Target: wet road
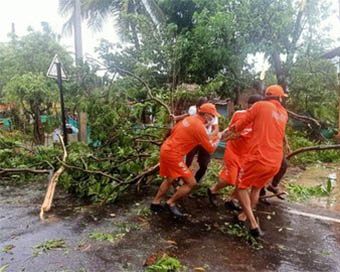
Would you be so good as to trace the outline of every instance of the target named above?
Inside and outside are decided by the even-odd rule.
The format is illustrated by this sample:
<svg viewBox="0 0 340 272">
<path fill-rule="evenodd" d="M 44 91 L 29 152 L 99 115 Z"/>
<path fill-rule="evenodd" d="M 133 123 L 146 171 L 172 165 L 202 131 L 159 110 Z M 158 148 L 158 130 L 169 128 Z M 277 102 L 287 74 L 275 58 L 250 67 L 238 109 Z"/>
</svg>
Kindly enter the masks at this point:
<svg viewBox="0 0 340 272">
<path fill-rule="evenodd" d="M 264 249 L 258 250 L 252 247 L 243 239 L 226 233 L 226 222 L 230 222 L 233 215 L 222 207 L 215 209 L 209 206 L 206 198 L 189 198 L 182 201 L 182 206 L 190 215 L 185 221 L 175 220 L 168 215 L 147 215 L 146 209 L 156 188 L 146 189 L 141 194 L 125 196 L 117 205 L 103 208 L 84 204 L 80 201 L 58 191 L 51 213 L 45 223 L 39 220 L 39 209 L 45 190 L 44 184 L 31 184 L 24 187 L 0 186 L 0 268 L 8 263 L 7 272 L 26 271 L 30 272 L 51 271 L 85 272 L 116 271 L 144 271 L 143 262 L 151 254 L 164 252 L 179 259 L 187 271 L 280 271 L 284 272 L 295 271 L 340 271 L 340 224 L 330 221 L 321 220 L 291 213 L 287 210 L 293 210 L 340 219 L 340 213 L 306 205 L 289 203 L 281 201 L 274 201 L 271 206 L 259 206 L 257 211 L 265 236 L 260 242 Z M 43 251 L 33 247 L 45 241 L 62 238 L 66 247 Z M 118 240 L 114 242 L 92 240 L 88 234 L 93 233 L 123 233 Z"/>
</svg>

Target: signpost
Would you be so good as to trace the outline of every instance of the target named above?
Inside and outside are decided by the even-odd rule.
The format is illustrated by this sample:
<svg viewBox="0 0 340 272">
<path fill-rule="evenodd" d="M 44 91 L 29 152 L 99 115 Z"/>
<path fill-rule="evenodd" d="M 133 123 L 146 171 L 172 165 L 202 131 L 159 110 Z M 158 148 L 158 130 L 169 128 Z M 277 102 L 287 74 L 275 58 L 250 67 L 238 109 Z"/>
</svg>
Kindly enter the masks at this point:
<svg viewBox="0 0 340 272">
<path fill-rule="evenodd" d="M 47 73 L 47 77 L 53 78 L 57 80 L 58 85 L 60 93 L 61 107 L 62 116 L 63 134 L 64 142 L 66 146 L 68 142 L 67 136 L 66 121 L 64 102 L 63 92 L 62 85 L 62 80 L 67 80 L 67 77 L 64 71 L 57 55 L 56 53 L 51 63 Z"/>
</svg>

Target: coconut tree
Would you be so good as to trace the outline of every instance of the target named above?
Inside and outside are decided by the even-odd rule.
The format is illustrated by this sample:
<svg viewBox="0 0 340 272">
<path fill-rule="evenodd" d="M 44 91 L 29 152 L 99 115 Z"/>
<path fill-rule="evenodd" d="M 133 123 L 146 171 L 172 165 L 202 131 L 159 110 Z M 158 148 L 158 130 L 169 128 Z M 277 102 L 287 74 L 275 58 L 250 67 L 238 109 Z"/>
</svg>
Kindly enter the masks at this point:
<svg viewBox="0 0 340 272">
<path fill-rule="evenodd" d="M 63 33 L 70 34 L 74 33 L 74 42 L 75 48 L 76 64 L 78 65 L 81 63 L 83 55 L 82 44 L 81 18 L 81 5 L 80 0 L 59 0 L 59 13 L 63 16 L 69 16 L 69 18 L 65 24 L 63 26 Z"/>
<path fill-rule="evenodd" d="M 164 20 L 164 15 L 155 0 L 81 0 L 59 0 L 59 12 L 63 15 L 71 15 L 63 27 L 64 32 L 68 33 L 72 33 L 74 26 L 74 19 L 76 15 L 75 10 L 75 2 L 80 1 L 81 3 L 81 15 L 83 19 L 86 19 L 89 26 L 96 30 L 101 30 L 103 23 L 109 16 L 114 16 L 118 28 L 122 38 L 124 38 L 131 34 L 136 47 L 139 48 L 139 43 L 138 32 L 136 28 L 136 24 L 132 17 L 134 15 L 145 15 L 150 19 L 155 26 L 159 26 Z"/>
</svg>

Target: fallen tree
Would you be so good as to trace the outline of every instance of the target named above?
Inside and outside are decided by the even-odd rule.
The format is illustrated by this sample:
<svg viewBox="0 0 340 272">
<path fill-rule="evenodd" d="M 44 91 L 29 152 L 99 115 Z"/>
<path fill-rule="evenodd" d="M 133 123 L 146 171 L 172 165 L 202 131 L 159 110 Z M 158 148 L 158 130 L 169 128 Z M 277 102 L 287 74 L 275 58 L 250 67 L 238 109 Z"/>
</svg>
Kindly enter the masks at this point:
<svg viewBox="0 0 340 272">
<path fill-rule="evenodd" d="M 115 201 L 121 193 L 134 183 L 139 189 L 141 184 L 158 171 L 158 158 L 159 146 L 168 130 L 164 124 L 168 124 L 170 110 L 160 92 L 154 95 L 151 89 L 144 80 L 125 70 L 118 71 L 132 78 L 131 84 L 137 85 L 136 89 L 140 90 L 140 82 L 146 90 L 148 99 L 129 104 L 129 99 L 126 95 L 125 89 L 122 93 L 115 91 L 110 94 L 93 93 L 83 101 L 84 110 L 88 113 L 91 130 L 91 143 L 87 145 L 80 143 L 70 143 L 67 150 L 62 146 L 64 155 L 62 160 L 60 146 L 49 147 L 51 154 L 46 155 L 44 150 L 48 147 L 34 147 L 26 152 L 27 142 L 12 141 L 10 136 L 0 139 L 0 175 L 7 175 L 22 181 L 35 180 L 35 174 L 49 174 L 48 188 L 43 205 L 41 207 L 41 219 L 51 206 L 55 189 L 57 182 L 68 191 L 81 197 L 104 203 Z M 157 124 L 147 125 L 141 122 L 140 114 L 144 107 L 151 107 L 158 113 Z M 1 142 L 4 138 L 4 146 Z"/>
</svg>

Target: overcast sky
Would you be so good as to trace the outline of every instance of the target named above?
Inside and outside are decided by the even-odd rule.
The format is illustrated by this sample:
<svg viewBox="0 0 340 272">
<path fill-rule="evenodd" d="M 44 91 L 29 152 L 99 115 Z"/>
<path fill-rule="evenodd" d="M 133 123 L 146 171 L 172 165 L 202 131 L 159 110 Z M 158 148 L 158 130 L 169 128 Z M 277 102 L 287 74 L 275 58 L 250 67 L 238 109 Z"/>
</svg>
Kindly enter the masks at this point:
<svg viewBox="0 0 340 272">
<path fill-rule="evenodd" d="M 48 22 L 52 28 L 56 33 L 61 34 L 62 26 L 67 19 L 66 17 L 61 17 L 58 13 L 58 0 L 0 0 L 0 42 L 7 41 L 7 35 L 11 30 L 11 26 L 12 22 L 15 23 L 15 28 L 17 35 L 21 36 L 27 33 L 28 26 L 32 26 L 34 30 L 41 30 L 40 23 L 43 21 Z M 87 28 L 86 24 L 83 23 L 83 43 L 84 53 L 88 53 L 93 54 L 93 48 L 99 44 L 99 40 L 102 38 L 112 41 L 117 41 L 118 39 L 113 26 L 112 22 L 107 22 L 102 32 L 98 33 L 95 33 Z M 63 36 L 61 42 L 63 45 L 68 46 L 69 49 L 73 51 L 73 41 L 72 37 Z"/>
</svg>

